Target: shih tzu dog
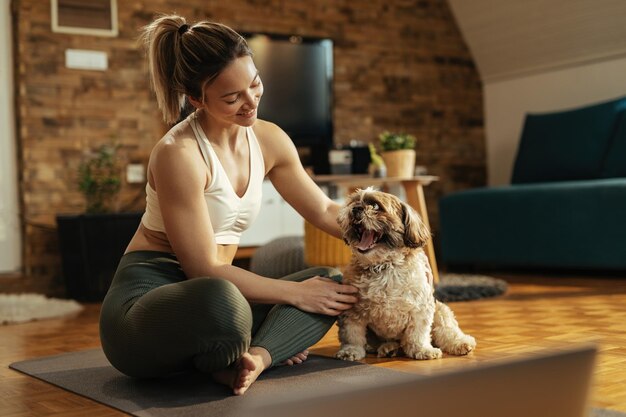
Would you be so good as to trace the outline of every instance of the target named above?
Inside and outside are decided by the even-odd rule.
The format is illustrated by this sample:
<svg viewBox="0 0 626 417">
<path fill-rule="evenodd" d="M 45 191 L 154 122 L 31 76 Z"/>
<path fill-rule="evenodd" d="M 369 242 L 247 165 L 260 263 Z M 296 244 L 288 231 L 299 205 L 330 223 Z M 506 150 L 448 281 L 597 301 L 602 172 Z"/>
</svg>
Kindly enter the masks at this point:
<svg viewBox="0 0 626 417">
<path fill-rule="evenodd" d="M 432 275 L 427 256 L 422 249 L 430 237 L 430 232 L 413 209 L 393 195 L 368 188 L 364 190 L 359 190 L 349 196 L 338 217 L 344 240 L 353 253 L 351 262 L 344 272 L 344 283 L 359 288 L 359 301 L 339 317 L 339 338 L 342 346 L 335 356 L 340 359 L 353 361 L 362 359 L 369 353 L 377 353 L 378 357 L 396 356 L 402 352 L 407 356 L 416 359 L 431 359 L 440 358 L 443 352 L 455 355 L 466 355 L 477 346 L 474 338 L 462 332 L 450 308 L 434 298 Z"/>
</svg>

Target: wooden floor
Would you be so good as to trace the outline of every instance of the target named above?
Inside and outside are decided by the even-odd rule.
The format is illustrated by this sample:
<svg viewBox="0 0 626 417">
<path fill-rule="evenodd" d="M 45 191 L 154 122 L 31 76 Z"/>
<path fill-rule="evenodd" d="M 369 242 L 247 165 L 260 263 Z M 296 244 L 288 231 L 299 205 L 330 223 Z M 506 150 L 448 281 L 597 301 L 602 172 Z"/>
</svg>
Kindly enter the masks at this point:
<svg viewBox="0 0 626 417">
<path fill-rule="evenodd" d="M 368 359 L 367 363 L 421 374 L 430 374 L 476 362 L 486 362 L 514 356 L 525 355 L 547 348 L 558 348 L 577 342 L 594 342 L 599 345 L 600 353 L 596 368 L 591 405 L 626 412 L 626 277 L 586 279 L 557 277 L 505 276 L 493 274 L 509 280 L 510 288 L 506 295 L 498 298 L 451 304 L 463 329 L 477 338 L 478 349 L 469 356 L 460 358 L 444 356 L 440 361 L 415 361 L 403 359 Z M 107 407 L 8 369 L 11 362 L 48 355 L 99 347 L 97 322 L 99 305 L 90 305 L 76 317 L 0 327 L 0 416 L 110 416 L 123 414 Z M 327 336 L 312 349 L 313 354 L 333 355 L 337 348 L 336 329 L 332 329 Z"/>
</svg>

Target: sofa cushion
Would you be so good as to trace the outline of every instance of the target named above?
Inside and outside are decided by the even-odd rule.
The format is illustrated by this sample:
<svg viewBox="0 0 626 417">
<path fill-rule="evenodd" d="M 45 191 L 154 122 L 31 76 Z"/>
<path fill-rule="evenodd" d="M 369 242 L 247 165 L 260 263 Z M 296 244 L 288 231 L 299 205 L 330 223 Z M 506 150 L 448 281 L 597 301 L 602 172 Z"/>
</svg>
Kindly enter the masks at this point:
<svg viewBox="0 0 626 417">
<path fill-rule="evenodd" d="M 626 97 L 616 100 L 572 110 L 540 114 L 530 114 L 526 116 L 511 182 L 515 184 L 539 182 L 592 179 L 601 177 L 602 166 L 615 126 L 617 116 L 626 106 Z"/>
<path fill-rule="evenodd" d="M 622 111 L 620 115 L 609 146 L 606 152 L 601 175 L 603 178 L 626 177 L 626 111 Z"/>
<path fill-rule="evenodd" d="M 451 194 L 441 199 L 439 207 L 441 260 L 446 266 L 519 267 L 569 269 L 626 270 L 626 247 L 624 240 L 626 229 L 624 218 L 626 211 L 626 178 L 607 179 L 529 184 L 474 189 Z"/>
</svg>

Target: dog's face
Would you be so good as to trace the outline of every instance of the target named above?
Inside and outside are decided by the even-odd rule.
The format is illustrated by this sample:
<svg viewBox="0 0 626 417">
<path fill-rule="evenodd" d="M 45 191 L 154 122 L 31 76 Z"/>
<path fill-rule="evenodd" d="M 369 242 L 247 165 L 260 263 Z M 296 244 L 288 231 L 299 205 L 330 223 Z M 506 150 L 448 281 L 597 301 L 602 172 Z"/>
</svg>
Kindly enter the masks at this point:
<svg viewBox="0 0 626 417">
<path fill-rule="evenodd" d="M 387 260 L 396 259 L 408 250 L 412 250 L 423 247 L 430 237 L 430 233 L 416 212 L 394 195 L 369 189 L 359 190 L 349 196 L 339 213 L 338 220 L 343 236 L 344 241 L 349 245 L 354 255 L 370 264 L 374 264 Z"/>
</svg>

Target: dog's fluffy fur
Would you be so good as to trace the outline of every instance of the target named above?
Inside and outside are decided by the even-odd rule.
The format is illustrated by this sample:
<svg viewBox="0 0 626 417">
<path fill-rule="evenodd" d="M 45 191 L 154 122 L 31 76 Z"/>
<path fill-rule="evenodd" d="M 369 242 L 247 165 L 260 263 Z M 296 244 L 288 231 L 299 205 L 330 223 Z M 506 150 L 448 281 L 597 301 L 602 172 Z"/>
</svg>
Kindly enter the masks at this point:
<svg viewBox="0 0 626 417">
<path fill-rule="evenodd" d="M 474 349 L 476 345 L 474 338 L 463 333 L 449 307 L 435 299 L 430 266 L 422 248 L 430 237 L 430 232 L 413 209 L 391 194 L 367 189 L 358 191 L 349 196 L 338 217 L 344 240 L 353 253 L 352 259 L 344 274 L 344 283 L 359 288 L 359 301 L 339 317 L 339 337 L 341 346 L 335 357 L 351 361 L 363 359 L 367 353 L 377 353 L 378 357 L 395 356 L 402 351 L 406 356 L 417 359 L 433 359 L 441 357 L 443 351 L 455 355 L 465 355 Z"/>
</svg>

